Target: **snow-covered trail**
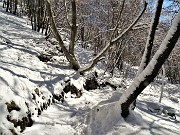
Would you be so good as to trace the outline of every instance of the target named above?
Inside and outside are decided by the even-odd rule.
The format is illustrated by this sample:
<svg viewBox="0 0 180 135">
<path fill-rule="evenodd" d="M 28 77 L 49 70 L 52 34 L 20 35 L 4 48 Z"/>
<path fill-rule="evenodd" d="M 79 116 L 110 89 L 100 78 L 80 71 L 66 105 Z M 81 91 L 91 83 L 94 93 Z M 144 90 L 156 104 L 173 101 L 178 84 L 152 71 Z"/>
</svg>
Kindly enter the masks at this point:
<svg viewBox="0 0 180 135">
<path fill-rule="evenodd" d="M 73 71 L 67 70 L 67 72 L 42 62 L 37 58 L 37 55 L 44 51 L 45 45 L 40 42 L 44 40 L 44 36 L 37 32 L 31 30 L 29 25 L 27 25 L 27 20 L 23 18 L 18 17 L 6 12 L 2 8 L 2 4 L 0 1 L 0 100 L 0 107 L 1 105 L 0 114 L 0 133 L 3 132 L 9 134 L 9 129 L 13 128 L 13 124 L 7 121 L 6 117 L 12 113 L 19 113 L 13 110 L 10 114 L 6 111 L 6 107 L 5 103 L 14 100 L 17 105 L 21 107 L 21 113 L 13 117 L 20 119 L 24 116 L 27 109 L 25 101 L 29 103 L 32 110 L 34 110 L 34 116 L 33 116 L 34 123 L 32 127 L 26 129 L 23 134 L 55 134 L 60 134 L 64 135 L 76 133 L 69 121 L 72 114 L 71 110 L 67 109 L 62 110 L 63 106 L 59 107 L 54 105 L 51 106 L 39 116 L 37 114 L 35 111 L 35 107 L 38 106 L 37 103 L 33 103 L 31 93 L 33 93 L 33 90 L 37 88 L 40 89 L 43 94 L 47 96 L 54 92 L 55 87 L 57 89 L 61 86 L 59 82 L 61 80 L 65 77 L 65 72 L 72 75 Z M 40 102 L 43 99 L 39 99 Z"/>
<path fill-rule="evenodd" d="M 13 129 L 13 124 L 7 121 L 6 117 L 9 115 L 16 119 L 21 119 L 26 113 L 28 111 L 25 102 L 29 103 L 31 112 L 33 113 L 32 117 L 34 122 L 32 126 L 26 128 L 23 132 L 23 134 L 32 135 L 42 134 L 43 135 L 47 134 L 50 135 L 65 135 L 82 134 L 84 127 L 83 122 L 85 121 L 85 117 L 88 112 L 89 108 L 94 105 L 100 100 L 105 99 L 110 95 L 107 91 L 105 97 L 103 91 L 89 92 L 80 98 L 79 99 L 69 98 L 62 104 L 57 103 L 52 105 L 43 111 L 41 115 L 37 115 L 37 106 L 39 107 L 42 101 L 41 97 L 36 97 L 39 103 L 34 102 L 32 99 L 32 94 L 37 87 L 46 97 L 52 96 L 52 93 L 62 91 L 62 81 L 66 76 L 74 78 L 74 82 L 77 87 L 81 87 L 79 81 L 75 79 L 77 76 L 73 70 L 67 69 L 62 70 L 56 66 L 56 63 L 45 63 L 40 61 L 37 57 L 37 55 L 43 52 L 46 48 L 45 42 L 41 42 L 45 39 L 43 35 L 30 29 L 30 25 L 27 25 L 27 20 L 23 18 L 18 17 L 6 12 L 2 8 L 2 4 L 0 1 L 0 70 L 0 114 L 0 133 L 2 132 L 10 134 L 9 129 Z M 21 107 L 21 112 L 13 111 L 8 114 L 5 103 L 13 101 L 19 106 Z M 82 55 L 78 57 L 84 61 L 84 56 L 83 50 L 76 50 Z M 18 128 L 14 130 L 19 133 L 20 129 Z M 91 55 L 90 53 L 87 55 Z"/>
<path fill-rule="evenodd" d="M 73 127 L 74 126 L 75 128 L 76 124 L 77 123 L 73 123 L 73 118 L 72 118 L 75 112 L 74 110 L 74 112 L 67 107 L 68 108 L 64 108 L 61 104 L 60 106 L 56 105 L 52 105 L 37 118 L 36 119 L 32 127 L 28 127 L 24 132 L 23 134 L 30 135 L 69 135 L 77 133 Z"/>
</svg>

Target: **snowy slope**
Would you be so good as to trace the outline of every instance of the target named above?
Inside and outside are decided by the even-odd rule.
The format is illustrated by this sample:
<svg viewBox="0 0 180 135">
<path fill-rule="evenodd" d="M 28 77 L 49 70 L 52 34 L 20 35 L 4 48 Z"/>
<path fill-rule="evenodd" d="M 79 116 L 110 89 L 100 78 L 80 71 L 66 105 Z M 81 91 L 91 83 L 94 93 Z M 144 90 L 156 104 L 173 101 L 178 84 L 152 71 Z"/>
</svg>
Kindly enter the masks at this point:
<svg viewBox="0 0 180 135">
<path fill-rule="evenodd" d="M 27 25 L 28 20 L 11 15 L 13 14 L 6 13 L 2 8 L 2 4 L 0 1 L 0 133 L 11 134 L 10 129 L 14 129 L 15 132 L 19 134 L 32 135 L 58 135 L 91 134 L 98 135 L 102 134 L 115 135 L 128 135 L 132 134 L 149 135 L 159 134 L 164 135 L 169 134 L 176 135 L 180 134 L 180 105 L 179 101 L 180 95 L 180 85 L 174 85 L 167 83 L 165 86 L 165 92 L 162 100 L 162 104 L 156 103 L 159 99 L 160 91 L 159 84 L 153 83 L 140 95 L 137 103 L 137 107 L 125 121 L 118 114 L 117 119 L 111 119 L 111 111 L 120 111 L 118 107 L 117 110 L 111 110 L 111 108 L 119 99 L 124 88 L 119 88 L 116 90 L 108 86 L 103 88 L 90 91 L 87 91 L 83 89 L 84 78 L 74 71 L 68 68 L 68 64 L 62 54 L 53 57 L 54 61 L 50 61 L 46 63 L 39 60 L 37 56 L 42 53 L 47 52 L 50 43 L 44 42 L 44 36 L 31 30 L 29 25 Z M 52 103 L 52 94 L 61 92 L 64 87 L 64 81 L 67 77 L 70 78 L 71 82 L 82 91 L 83 95 L 79 98 L 74 98 L 68 93 L 63 103 L 59 102 Z M 8 118 L 21 120 L 30 113 L 34 124 L 30 127 L 26 127 L 21 134 L 21 127 L 17 126 L 15 129 L 13 124 L 6 119 Z M 86 64 L 91 59 L 92 53 L 91 51 L 84 50 L 78 47 L 76 49 L 78 58 L 82 64 Z M 123 79 L 119 76 L 111 78 L 108 74 L 104 75 L 102 70 L 97 69 L 100 75 L 99 80 L 104 81 L 108 80 L 109 81 L 119 85 Z M 157 109 L 161 107 L 173 109 L 176 115 L 176 119 L 173 118 L 161 112 L 151 112 L 150 109 Z M 48 108 L 41 112 L 41 115 L 38 114 L 38 110 L 44 103 L 48 103 L 50 99 L 51 104 Z M 11 104 L 13 100 L 17 106 L 16 110 L 8 111 L 7 104 Z M 126 85 L 128 86 L 132 80 L 126 79 Z M 90 58 L 87 61 L 86 57 Z M 18 111 L 18 107 L 21 109 Z M 111 125 L 113 123 L 116 125 Z"/>
<path fill-rule="evenodd" d="M 65 77 L 65 71 L 63 71 L 48 65 L 40 61 L 37 57 L 38 54 L 42 52 L 45 45 L 43 44 L 36 46 L 36 42 L 40 42 L 45 39 L 42 35 L 31 30 L 27 24 L 25 19 L 19 18 L 9 14 L 1 10 L 0 15 L 0 49 L 0 100 L 0 104 L 1 108 L 0 110 L 1 114 L 0 121 L 0 132 L 4 132 L 10 134 L 8 130 L 14 128 L 13 124 L 7 121 L 7 115 L 10 115 L 12 119 L 21 119 L 27 115 L 28 109 L 32 112 L 35 122 L 34 126 L 38 122 L 42 123 L 45 121 L 39 121 L 38 113 L 35 109 L 40 107 L 40 104 L 47 101 L 48 98 L 52 97 L 52 93 L 57 84 L 58 86 L 59 81 Z M 13 101 L 22 109 L 19 111 L 14 110 L 9 113 L 6 108 L 6 103 L 11 103 Z M 41 93 L 42 92 L 46 99 L 43 102 L 41 97 L 36 96 L 37 102 L 32 100 L 33 96 L 32 94 L 37 87 Z M 66 123 L 63 127 L 64 131 L 60 131 L 69 134 L 73 129 L 68 126 Z M 21 130 L 17 128 L 17 133 Z M 68 71 L 69 75 L 73 72 Z M 29 107 L 25 104 L 25 102 L 28 103 Z"/>
<path fill-rule="evenodd" d="M 0 117 L 0 133 L 10 134 L 10 129 L 14 129 L 14 126 L 11 122 L 7 121 L 7 116 L 9 116 L 13 119 L 21 120 L 30 111 L 34 122 L 32 127 L 29 127 L 22 133 L 27 134 L 73 134 L 78 132 L 75 128 L 78 124 L 80 114 L 82 121 L 84 121 L 83 113 L 81 116 L 81 112 L 88 112 L 89 106 L 96 105 L 99 98 L 104 96 L 103 92 L 98 93 L 98 92 L 93 93 L 91 92 L 84 94 L 80 99 L 68 98 L 66 100 L 63 104 L 61 102 L 56 104 L 51 105 L 50 107 L 39 116 L 37 109 L 41 107 L 42 103 L 47 103 L 48 99 L 51 99 L 52 94 L 61 92 L 64 85 L 64 81 L 67 76 L 71 79 L 71 81 L 74 85 L 80 89 L 82 89 L 83 79 L 77 74 L 72 70 L 68 69 L 68 65 L 65 61 L 63 56 L 56 57 L 54 58 L 60 60 L 57 62 L 51 62 L 45 63 L 39 60 L 37 56 L 43 52 L 44 53 L 47 48 L 48 44 L 49 43 L 43 42 L 44 38 L 40 33 L 35 32 L 31 30 L 29 25 L 27 25 L 28 20 L 17 17 L 3 11 L 2 7 L 2 3 L 0 3 L 0 25 L 0 71 Z M 85 63 L 87 59 L 83 59 L 87 56 L 86 55 L 90 56 L 92 53 L 86 53 L 81 49 L 76 50 L 79 52 L 78 56 L 82 63 Z M 10 104 L 13 100 L 17 106 L 20 107 L 20 111 L 13 110 L 10 112 L 8 112 L 6 103 Z M 13 130 L 15 130 L 15 132 L 20 134 L 21 130 L 19 126 Z M 37 96 L 35 90 L 38 89 L 40 93 L 44 94 Z M 33 95 L 35 95 L 36 101 L 33 100 Z M 105 100 L 109 95 L 107 93 Z M 63 70 L 59 69 L 63 67 Z M 111 90 L 107 92 L 111 93 Z M 42 99 L 44 95 L 45 99 Z M 100 100 L 105 99 L 101 98 Z M 28 105 L 27 107 L 26 102 Z M 87 107 L 85 106 L 90 105 Z"/>
</svg>

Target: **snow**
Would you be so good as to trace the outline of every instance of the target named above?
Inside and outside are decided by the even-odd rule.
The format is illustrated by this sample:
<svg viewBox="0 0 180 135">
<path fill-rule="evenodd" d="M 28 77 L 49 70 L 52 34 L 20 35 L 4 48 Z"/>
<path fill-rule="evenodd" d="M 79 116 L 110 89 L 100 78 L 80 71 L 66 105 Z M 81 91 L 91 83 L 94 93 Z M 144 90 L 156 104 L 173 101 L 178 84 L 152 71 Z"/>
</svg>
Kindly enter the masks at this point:
<svg viewBox="0 0 180 135">
<path fill-rule="evenodd" d="M 32 135 L 72 135 L 76 134 L 79 135 L 83 134 L 96 135 L 116 135 L 141 134 L 145 135 L 162 134 L 169 134 L 176 135 L 180 134 L 179 127 L 180 129 L 180 104 L 179 100 L 180 94 L 179 90 L 180 85 L 174 85 L 167 82 L 164 87 L 164 92 L 161 104 L 156 102 L 159 100 L 160 88 L 156 83 L 152 83 L 139 97 L 137 103 L 137 107 L 134 112 L 132 110 L 130 115 L 125 121 L 120 114 L 119 100 L 125 90 L 124 85 L 127 87 L 132 83 L 132 80 L 128 78 L 126 80 L 117 75 L 112 78 L 107 72 L 104 76 L 104 70 L 101 68 L 95 68 L 99 75 L 98 80 L 100 82 L 108 81 L 116 85 L 123 85 L 116 90 L 108 86 L 89 91 L 84 90 L 83 85 L 86 79 L 73 70 L 69 69 L 67 62 L 62 54 L 53 57 L 56 61 L 42 62 L 36 56 L 42 53 L 49 53 L 47 50 L 53 51 L 53 46 L 44 41 L 44 36 L 37 32 L 32 31 L 27 23 L 27 19 L 18 17 L 5 12 L 2 8 L 2 2 L 0 2 L 0 84 L 0 133 L 11 134 L 10 129 L 14 129 L 17 134 Z M 82 91 L 82 96 L 79 98 L 73 98 L 70 92 L 65 95 L 64 103 L 57 101 L 51 105 L 39 115 L 37 109 L 41 107 L 43 103 L 47 103 L 50 98 L 55 94 L 61 94 L 67 82 L 68 81 Z M 7 115 L 11 116 L 11 119 L 16 119 L 20 120 L 27 115 L 30 110 L 34 122 L 31 127 L 27 127 L 22 133 L 19 126 L 15 128 L 13 124 L 7 120 Z M 91 60 L 93 52 L 89 49 L 84 49 L 77 45 L 76 51 L 76 55 L 81 64 L 86 64 Z M 176 120 L 164 114 L 153 113 L 149 111 L 149 108 L 156 109 L 160 108 L 160 107 L 168 111 L 173 110 L 176 114 Z M 12 102 L 13 100 L 20 109 L 20 111 L 14 110 L 8 112 L 6 104 Z M 137 81 L 137 83 L 144 78 L 143 74 Z M 116 112 L 114 116 L 111 116 Z"/>
</svg>

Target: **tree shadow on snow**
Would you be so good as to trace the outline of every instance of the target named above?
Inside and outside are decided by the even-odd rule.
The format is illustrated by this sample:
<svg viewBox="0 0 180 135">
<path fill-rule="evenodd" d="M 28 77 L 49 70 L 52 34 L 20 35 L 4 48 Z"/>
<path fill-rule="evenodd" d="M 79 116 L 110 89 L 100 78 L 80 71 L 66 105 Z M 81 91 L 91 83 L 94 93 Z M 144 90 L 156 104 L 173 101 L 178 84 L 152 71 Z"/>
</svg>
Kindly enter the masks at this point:
<svg viewBox="0 0 180 135">
<path fill-rule="evenodd" d="M 22 74 L 16 73 L 13 71 L 9 69 L 2 66 L 0 66 L 0 68 L 11 73 L 13 75 L 21 78 L 25 78 L 29 80 L 29 81 L 34 83 L 38 85 L 39 86 L 45 86 L 52 94 L 54 90 L 54 84 L 55 84 L 66 77 L 65 76 L 64 74 L 58 74 L 54 75 L 52 74 L 53 76 L 56 76 L 52 79 L 46 80 L 41 81 L 33 79 L 26 78 L 28 77 Z M 44 73 L 43 71 L 42 74 L 46 75 L 45 71 Z M 50 74 L 48 75 L 52 75 L 49 73 L 47 73 L 47 75 Z"/>
<path fill-rule="evenodd" d="M 2 11 L 4 14 L 8 16 L 8 17 L 3 18 L 5 17 L 0 16 L 0 24 L 5 27 L 2 28 L 4 29 L 0 29 L 0 30 L 6 38 L 11 39 L 31 39 L 35 40 L 40 41 L 44 40 L 44 36 L 40 34 L 40 33 L 33 30 L 29 28 L 27 24 L 26 25 L 24 19 L 23 21 L 19 19 L 15 19 L 19 16 L 16 16 L 10 13 L 3 11 Z M 6 27 L 10 27 L 7 29 L 6 31 Z M 10 17 L 17 17 L 15 18 L 11 19 L 13 18 Z M 12 35 L 13 37 L 13 38 L 11 37 Z M 20 16 L 19 18 L 21 18 Z M 25 25 L 22 25 L 23 24 Z M 24 33 L 21 33 L 22 32 Z M 35 34 L 36 33 L 38 34 Z M 40 36 L 37 36 L 38 35 Z"/>
<path fill-rule="evenodd" d="M 164 115 L 151 112 L 148 108 L 159 109 L 160 107 L 165 108 L 168 110 L 173 109 L 172 107 L 163 105 L 159 103 L 155 103 L 147 101 L 140 101 L 138 100 L 137 104 L 137 108 L 142 111 L 149 114 L 161 119 L 166 121 L 175 123 L 180 124 L 180 121 L 177 120 L 172 118 L 169 116 L 164 116 Z"/>
<path fill-rule="evenodd" d="M 172 129 L 169 127 L 173 125 L 167 123 L 167 126 L 163 124 L 159 124 L 162 122 L 166 123 L 164 122 L 166 121 L 173 124 L 174 123 L 179 125 L 180 123 L 179 121 L 172 118 L 168 116 L 158 115 L 157 113 L 153 113 L 147 108 L 149 107 L 154 108 L 154 109 L 159 107 L 160 105 L 157 103 L 150 102 L 146 101 L 138 101 L 137 104 L 137 108 L 135 109 L 138 109 L 143 112 L 143 114 L 139 114 L 139 113 L 133 111 L 129 117 L 128 117 L 126 121 L 130 124 L 133 125 L 138 125 L 140 128 L 137 130 L 131 133 L 130 133 L 126 135 L 131 135 L 140 134 L 149 133 L 153 135 L 162 134 L 171 134 L 178 135 L 179 133 L 177 127 L 173 127 L 177 129 L 175 130 Z M 146 119 L 142 118 L 142 116 L 146 117 Z M 166 107 L 168 106 L 163 106 Z"/>
<path fill-rule="evenodd" d="M 66 63 L 62 62 L 58 62 L 57 64 L 53 63 L 46 63 L 47 65 L 52 67 L 53 68 L 67 69 L 71 69 L 69 65 L 63 65 Z"/>
<path fill-rule="evenodd" d="M 170 128 L 162 127 L 161 125 L 157 124 L 155 124 L 161 120 L 162 119 L 157 119 L 159 120 L 154 120 L 151 122 L 146 124 L 149 126 L 144 127 L 146 126 L 143 126 L 136 131 L 125 135 L 133 135 L 144 134 L 159 135 L 164 135 L 162 134 L 166 135 L 169 134 L 174 135 L 178 135 L 179 133 L 175 131 Z M 178 129 L 177 130 L 178 132 Z"/>
</svg>

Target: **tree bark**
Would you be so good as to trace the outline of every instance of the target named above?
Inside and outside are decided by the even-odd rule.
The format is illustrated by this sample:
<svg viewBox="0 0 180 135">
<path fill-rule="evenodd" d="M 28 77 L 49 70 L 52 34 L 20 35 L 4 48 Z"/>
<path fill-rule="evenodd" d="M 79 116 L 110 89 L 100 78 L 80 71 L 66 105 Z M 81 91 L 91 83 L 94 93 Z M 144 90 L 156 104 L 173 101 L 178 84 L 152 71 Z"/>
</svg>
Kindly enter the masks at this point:
<svg viewBox="0 0 180 135">
<path fill-rule="evenodd" d="M 13 8 L 12 4 L 12 0 L 9 0 L 9 10 L 11 14 L 12 12 L 12 8 Z"/>
<path fill-rule="evenodd" d="M 10 4 L 10 2 L 11 1 L 7 0 L 6 12 L 8 12 Z"/>
<path fill-rule="evenodd" d="M 137 76 L 143 71 L 148 64 L 150 60 L 151 54 L 152 49 L 154 40 L 155 34 L 159 21 L 159 20 L 161 13 L 163 2 L 165 0 L 158 0 L 157 3 L 156 10 L 154 14 L 154 18 L 152 20 L 151 26 L 149 31 L 149 35 L 147 40 L 145 50 L 142 58 L 141 63 L 138 70 Z"/>
<path fill-rule="evenodd" d="M 137 76 L 145 69 L 148 64 L 150 60 L 152 50 L 153 46 L 154 39 L 156 30 L 158 25 L 161 13 L 163 2 L 165 0 L 158 0 L 157 3 L 156 8 L 156 12 L 155 10 L 154 16 L 152 20 L 151 26 L 149 32 L 148 38 L 146 43 L 145 50 L 143 54 L 141 62 L 136 76 Z M 133 110 L 136 106 L 136 101 L 134 101 L 133 104 L 134 108 L 133 106 Z"/>
<path fill-rule="evenodd" d="M 5 8 L 7 3 L 5 0 L 3 0 L 3 8 Z"/>
<path fill-rule="evenodd" d="M 84 39 L 84 35 L 85 27 L 83 25 L 81 28 L 81 33 L 80 34 L 82 43 L 83 42 L 86 41 Z M 85 48 L 85 47 L 84 46 L 84 48 Z"/>
<path fill-rule="evenodd" d="M 77 16 L 76 11 L 76 1 L 74 0 L 72 0 L 71 5 L 72 3 L 72 22 L 71 31 L 71 35 L 69 48 L 69 52 L 72 56 L 76 56 L 74 55 L 75 41 L 77 33 L 77 26 L 76 21 L 77 17 L 76 14 Z"/>
<path fill-rule="evenodd" d="M 162 67 L 162 83 L 160 88 L 161 94 L 160 95 L 159 102 L 160 104 L 163 96 L 165 82 L 165 76 L 166 72 L 164 64 Z"/>
<path fill-rule="evenodd" d="M 17 8 L 18 0 L 15 0 L 14 3 L 14 9 L 13 14 L 16 14 L 17 12 Z"/>
<path fill-rule="evenodd" d="M 145 69 L 141 72 L 139 76 L 136 77 L 131 85 L 123 94 L 119 102 L 121 105 L 121 116 L 125 118 L 129 115 L 129 106 L 145 88 L 152 82 L 157 75 L 159 70 L 162 66 L 166 60 L 169 56 L 171 52 L 175 46 L 176 42 L 177 42 L 180 35 L 180 12 L 179 12 L 174 21 L 169 31 L 157 52 L 156 52 L 154 56 Z"/>
<path fill-rule="evenodd" d="M 48 35 L 49 25 L 49 17 L 45 22 L 46 25 L 45 32 L 46 37 Z"/>
</svg>

